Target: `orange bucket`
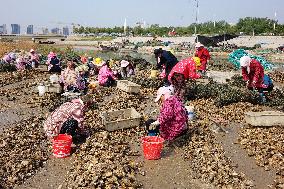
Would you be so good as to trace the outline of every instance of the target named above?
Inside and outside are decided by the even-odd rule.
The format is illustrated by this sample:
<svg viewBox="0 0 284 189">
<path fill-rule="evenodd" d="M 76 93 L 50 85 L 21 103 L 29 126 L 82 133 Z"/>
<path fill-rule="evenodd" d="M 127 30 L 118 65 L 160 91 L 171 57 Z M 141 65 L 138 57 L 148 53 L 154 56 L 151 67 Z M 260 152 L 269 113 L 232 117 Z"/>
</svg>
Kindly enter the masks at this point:
<svg viewBox="0 0 284 189">
<path fill-rule="evenodd" d="M 53 155 L 58 158 L 64 158 L 70 156 L 71 151 L 72 137 L 71 135 L 61 134 L 57 135 L 59 136 L 54 137 L 52 143 L 53 151 Z"/>
<path fill-rule="evenodd" d="M 156 136 L 147 136 L 142 138 L 142 145 L 144 156 L 145 159 L 152 160 L 160 159 L 161 157 L 162 148 L 163 148 L 164 139 L 160 137 Z"/>
</svg>

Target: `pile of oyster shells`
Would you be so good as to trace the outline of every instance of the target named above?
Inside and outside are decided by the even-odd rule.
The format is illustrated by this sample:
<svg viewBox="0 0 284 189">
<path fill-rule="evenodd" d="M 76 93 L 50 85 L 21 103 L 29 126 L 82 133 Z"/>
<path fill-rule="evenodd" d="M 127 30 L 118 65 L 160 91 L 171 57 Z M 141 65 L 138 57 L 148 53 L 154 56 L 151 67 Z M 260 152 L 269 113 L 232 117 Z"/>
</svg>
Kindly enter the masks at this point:
<svg viewBox="0 0 284 189">
<path fill-rule="evenodd" d="M 269 128 L 261 127 L 262 128 L 254 127 L 245 127 L 241 129 L 240 135 L 239 142 L 246 150 L 249 156 L 253 156 L 256 160 L 256 164 L 262 167 L 266 170 L 270 170 L 271 168 L 276 169 L 275 188 L 283 188 L 284 186 L 284 127 L 273 127 Z"/>
<path fill-rule="evenodd" d="M 49 148 L 50 144 L 45 135 L 42 128 L 42 122 L 43 118 L 39 117 L 34 117 L 29 119 L 25 120 L 20 123 L 16 124 L 12 127 L 3 130 L 3 131 L 0 135 L 0 176 L 0 188 L 11 188 L 17 184 L 19 184 L 36 173 L 36 170 L 40 167 L 44 166 L 44 164 L 50 154 L 50 150 Z"/>
</svg>

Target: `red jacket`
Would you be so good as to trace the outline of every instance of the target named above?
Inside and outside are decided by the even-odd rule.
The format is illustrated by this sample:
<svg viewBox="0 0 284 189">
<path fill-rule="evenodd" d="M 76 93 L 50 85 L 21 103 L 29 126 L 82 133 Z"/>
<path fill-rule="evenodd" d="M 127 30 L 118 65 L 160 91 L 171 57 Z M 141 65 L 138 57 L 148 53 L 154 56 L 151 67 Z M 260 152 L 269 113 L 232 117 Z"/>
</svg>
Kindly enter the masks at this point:
<svg viewBox="0 0 284 189">
<path fill-rule="evenodd" d="M 201 63 L 207 62 L 210 58 L 210 56 L 209 51 L 205 48 L 204 47 L 198 50 L 196 50 L 195 55 L 195 56 L 200 58 Z"/>
<path fill-rule="evenodd" d="M 174 73 L 180 73 L 184 75 L 185 79 L 190 79 L 188 78 L 195 79 L 200 78 L 200 75 L 196 73 L 196 66 L 194 60 L 190 57 L 191 58 L 184 59 L 177 63 L 173 68 L 170 73 L 168 77 L 168 79 L 171 83 L 171 78 L 173 77 Z"/>
<path fill-rule="evenodd" d="M 243 78 L 245 81 L 249 81 L 249 87 L 252 87 L 262 88 L 263 81 L 264 75 L 264 69 L 260 62 L 254 59 L 252 59 L 250 65 L 250 73 L 247 72 L 247 68 L 242 67 L 242 74 Z M 253 82 L 255 82 L 255 85 L 253 86 Z"/>
</svg>

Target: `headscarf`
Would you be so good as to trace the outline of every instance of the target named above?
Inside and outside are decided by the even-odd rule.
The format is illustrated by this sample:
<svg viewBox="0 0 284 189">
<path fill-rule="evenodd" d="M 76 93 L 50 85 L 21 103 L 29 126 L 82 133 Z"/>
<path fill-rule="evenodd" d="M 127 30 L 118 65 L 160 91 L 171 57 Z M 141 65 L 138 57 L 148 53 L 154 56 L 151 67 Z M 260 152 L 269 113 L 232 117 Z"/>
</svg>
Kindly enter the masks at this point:
<svg viewBox="0 0 284 189">
<path fill-rule="evenodd" d="M 248 74 L 250 73 L 250 68 L 251 58 L 248 56 L 244 56 L 240 58 L 240 66 L 242 67 L 246 67 Z"/>
</svg>

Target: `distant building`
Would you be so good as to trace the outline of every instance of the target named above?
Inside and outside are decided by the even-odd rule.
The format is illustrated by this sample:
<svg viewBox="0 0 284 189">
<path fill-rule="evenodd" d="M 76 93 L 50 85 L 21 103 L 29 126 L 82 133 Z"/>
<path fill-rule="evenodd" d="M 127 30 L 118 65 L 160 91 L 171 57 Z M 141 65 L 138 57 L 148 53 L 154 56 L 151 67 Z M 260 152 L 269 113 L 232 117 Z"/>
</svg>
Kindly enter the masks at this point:
<svg viewBox="0 0 284 189">
<path fill-rule="evenodd" d="M 45 35 L 49 34 L 49 32 L 48 28 L 42 28 L 42 34 Z"/>
<path fill-rule="evenodd" d="M 69 33 L 69 28 L 67 27 L 63 27 L 63 35 L 67 36 L 71 33 Z"/>
<path fill-rule="evenodd" d="M 11 34 L 20 34 L 20 25 L 18 24 L 11 24 L 12 31 Z"/>
<path fill-rule="evenodd" d="M 27 28 L 27 34 L 33 34 L 33 25 L 28 25 Z"/>
<path fill-rule="evenodd" d="M 0 34 L 7 34 L 7 31 L 6 24 L 4 24 L 0 26 Z"/>
<path fill-rule="evenodd" d="M 53 28 L 52 30 L 51 28 L 51 33 L 54 34 L 59 34 L 59 30 L 60 32 L 59 28 Z"/>
</svg>

